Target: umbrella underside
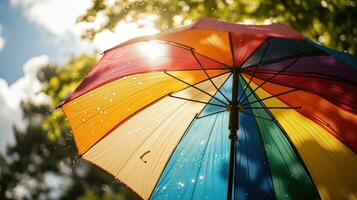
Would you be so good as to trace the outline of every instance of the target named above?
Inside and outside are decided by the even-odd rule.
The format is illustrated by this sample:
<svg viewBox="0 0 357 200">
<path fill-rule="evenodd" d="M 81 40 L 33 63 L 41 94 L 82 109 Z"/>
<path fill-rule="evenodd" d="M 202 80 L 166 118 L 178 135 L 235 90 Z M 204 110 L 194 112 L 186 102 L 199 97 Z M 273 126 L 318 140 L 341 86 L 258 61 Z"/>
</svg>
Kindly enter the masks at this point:
<svg viewBox="0 0 357 200">
<path fill-rule="evenodd" d="M 235 32 L 232 27 L 221 26 L 229 31 L 230 35 L 222 30 L 213 30 L 215 24 L 201 22 L 190 28 L 175 32 L 160 35 L 155 38 L 147 37 L 135 39 L 105 52 L 102 58 L 78 88 L 61 107 L 68 118 L 81 157 L 97 165 L 113 175 L 144 199 L 225 199 L 227 194 L 230 141 L 228 137 L 229 111 L 228 106 L 232 97 L 232 66 L 239 66 L 238 94 L 240 106 L 244 109 L 239 113 L 239 126 L 236 157 L 234 194 L 236 199 L 357 199 L 357 137 L 355 131 L 357 127 L 356 72 L 354 60 L 343 61 L 345 57 L 305 39 L 289 29 L 271 27 L 269 34 L 261 34 L 263 30 L 255 28 Z"/>
</svg>

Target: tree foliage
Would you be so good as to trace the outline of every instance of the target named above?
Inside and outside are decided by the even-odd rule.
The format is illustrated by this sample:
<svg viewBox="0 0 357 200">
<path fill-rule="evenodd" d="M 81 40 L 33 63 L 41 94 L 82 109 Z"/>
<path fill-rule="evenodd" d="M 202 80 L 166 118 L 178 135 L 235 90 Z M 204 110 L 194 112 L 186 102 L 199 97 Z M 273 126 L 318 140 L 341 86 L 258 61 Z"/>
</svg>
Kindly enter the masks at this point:
<svg viewBox="0 0 357 200">
<path fill-rule="evenodd" d="M 52 98 L 50 104 L 36 105 L 31 102 L 22 102 L 22 107 L 24 115 L 24 120 L 29 123 L 25 130 L 17 130 L 15 127 L 15 138 L 16 144 L 8 147 L 5 155 L 0 155 L 0 199 L 98 199 L 115 200 L 136 199 L 135 195 L 125 188 L 110 175 L 97 167 L 82 160 L 78 157 L 73 138 L 64 115 L 59 109 L 55 109 L 56 105 L 62 102 L 77 86 L 96 62 L 95 56 L 82 56 L 71 59 L 65 66 L 48 66 L 44 68 L 39 72 L 38 77 L 43 85 L 43 91 Z"/>
<path fill-rule="evenodd" d="M 138 19 L 153 15 L 157 16 L 156 27 L 163 31 L 167 30 L 171 28 L 183 25 L 190 21 L 203 17 L 210 17 L 225 20 L 231 22 L 242 22 L 263 23 L 269 21 L 276 23 L 284 23 L 288 24 L 309 38 L 330 47 L 355 54 L 357 50 L 357 27 L 355 24 L 357 20 L 357 0 L 312 0 L 308 1 L 298 0 L 190 0 L 186 1 L 178 0 L 118 0 L 113 4 L 108 4 L 109 1 L 99 0 L 93 0 L 93 6 L 82 16 L 77 20 L 80 22 L 93 22 L 100 16 L 105 16 L 106 18 L 99 28 L 90 28 L 85 31 L 83 35 L 88 38 L 94 38 L 96 33 L 106 30 L 114 30 L 118 23 L 122 21 L 129 21 L 134 22 Z"/>
</svg>

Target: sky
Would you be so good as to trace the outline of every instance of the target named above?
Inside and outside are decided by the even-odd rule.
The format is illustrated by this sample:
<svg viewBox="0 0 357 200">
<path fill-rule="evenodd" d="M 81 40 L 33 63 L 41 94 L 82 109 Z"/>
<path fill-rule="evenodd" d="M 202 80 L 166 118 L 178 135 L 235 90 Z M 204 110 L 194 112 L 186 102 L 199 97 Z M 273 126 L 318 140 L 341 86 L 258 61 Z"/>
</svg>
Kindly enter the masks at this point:
<svg viewBox="0 0 357 200">
<path fill-rule="evenodd" d="M 103 51 L 120 43 L 137 36 L 153 34 L 159 32 L 154 27 L 155 16 L 149 16 L 144 19 L 140 19 L 135 23 L 120 22 L 113 32 L 105 31 L 100 33 L 95 37 L 93 41 L 85 40 L 80 37 L 83 30 L 88 27 L 96 27 L 107 18 L 101 15 L 94 23 L 76 23 L 77 17 L 84 13 L 86 9 L 92 5 L 91 0 L 0 0 L 0 110 L 0 152 L 4 152 L 6 145 L 10 144 L 14 142 L 13 133 L 13 125 L 21 129 L 26 126 L 26 122 L 22 118 L 22 112 L 20 106 L 21 100 L 31 100 L 36 104 L 47 103 L 50 97 L 41 92 L 41 85 L 36 76 L 38 71 L 43 67 L 50 63 L 59 65 L 63 64 L 73 55 L 87 54 L 91 53 L 95 50 Z M 113 3 L 113 0 L 106 0 L 107 4 Z"/>
</svg>

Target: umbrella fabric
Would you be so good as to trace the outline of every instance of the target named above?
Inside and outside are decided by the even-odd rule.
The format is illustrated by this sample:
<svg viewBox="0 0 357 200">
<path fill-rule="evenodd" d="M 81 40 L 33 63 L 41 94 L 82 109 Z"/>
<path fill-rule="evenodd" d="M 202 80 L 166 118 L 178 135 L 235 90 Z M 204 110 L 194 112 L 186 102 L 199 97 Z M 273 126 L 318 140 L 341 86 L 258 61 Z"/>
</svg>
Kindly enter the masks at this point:
<svg viewBox="0 0 357 200">
<path fill-rule="evenodd" d="M 232 98 L 232 68 L 239 68 L 238 92 L 239 102 L 243 109 L 240 113 L 235 169 L 234 197 L 240 199 L 357 199 L 357 116 L 356 57 L 324 47 L 307 39 L 286 25 L 244 25 L 232 24 L 211 19 L 202 19 L 191 25 L 165 33 L 132 39 L 104 52 L 100 60 L 80 85 L 61 106 L 70 124 L 80 156 L 104 169 L 144 199 L 225 199 L 227 194 L 230 144 L 229 135 L 229 110 L 227 106 Z"/>
</svg>

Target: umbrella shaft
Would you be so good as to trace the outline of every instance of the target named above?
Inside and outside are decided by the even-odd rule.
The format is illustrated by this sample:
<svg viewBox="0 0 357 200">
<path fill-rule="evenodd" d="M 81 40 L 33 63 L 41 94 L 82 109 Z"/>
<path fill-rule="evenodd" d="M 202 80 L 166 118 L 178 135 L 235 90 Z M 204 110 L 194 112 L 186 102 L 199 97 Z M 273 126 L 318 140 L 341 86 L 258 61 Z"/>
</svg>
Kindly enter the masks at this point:
<svg viewBox="0 0 357 200">
<path fill-rule="evenodd" d="M 232 138 L 231 136 L 230 153 L 229 170 L 228 187 L 227 200 L 231 200 L 233 195 L 233 188 L 235 176 L 234 170 L 235 166 L 235 160 L 236 162 L 235 156 L 236 148 L 235 141 L 236 143 L 236 138 Z M 232 133 L 233 132 L 231 128 L 231 135 Z"/>
<path fill-rule="evenodd" d="M 231 140 L 230 147 L 230 155 L 229 168 L 228 185 L 227 200 L 231 200 L 233 196 L 234 183 L 235 179 L 235 171 L 234 173 L 236 158 L 236 150 L 237 132 L 239 128 L 239 112 L 238 93 L 239 73 L 238 69 L 234 67 L 232 71 L 233 71 L 232 93 L 232 99 L 229 111 L 230 111 L 229 120 L 229 126 L 230 132 L 229 139 Z"/>
</svg>

